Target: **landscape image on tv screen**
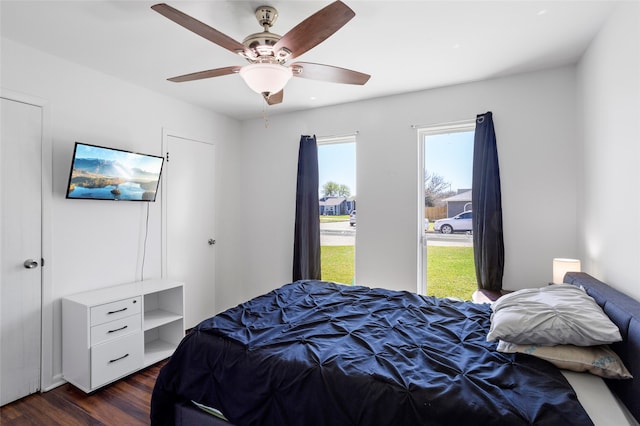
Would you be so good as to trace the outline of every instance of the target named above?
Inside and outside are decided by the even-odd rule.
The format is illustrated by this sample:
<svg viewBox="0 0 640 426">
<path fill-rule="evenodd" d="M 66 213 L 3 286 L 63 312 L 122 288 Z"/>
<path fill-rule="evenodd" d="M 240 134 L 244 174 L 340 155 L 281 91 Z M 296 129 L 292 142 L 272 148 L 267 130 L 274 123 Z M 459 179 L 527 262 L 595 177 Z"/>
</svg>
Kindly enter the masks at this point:
<svg viewBox="0 0 640 426">
<path fill-rule="evenodd" d="M 141 154 L 80 143 L 76 143 L 66 198 L 117 200 L 148 201 L 155 201 L 157 191 L 164 158 L 163 157 Z"/>
</svg>

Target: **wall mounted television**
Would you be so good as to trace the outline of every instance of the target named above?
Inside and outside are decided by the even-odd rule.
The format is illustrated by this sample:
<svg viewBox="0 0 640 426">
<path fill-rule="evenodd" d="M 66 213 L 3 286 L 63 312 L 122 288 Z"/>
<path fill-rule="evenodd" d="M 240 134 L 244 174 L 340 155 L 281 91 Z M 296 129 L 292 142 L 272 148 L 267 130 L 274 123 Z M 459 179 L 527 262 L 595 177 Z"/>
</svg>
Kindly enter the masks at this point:
<svg viewBox="0 0 640 426">
<path fill-rule="evenodd" d="M 119 200 L 124 201 L 155 201 L 164 160 L 161 156 L 148 155 L 117 149 L 76 142 L 73 157 L 66 194 L 67 199 Z"/>
</svg>

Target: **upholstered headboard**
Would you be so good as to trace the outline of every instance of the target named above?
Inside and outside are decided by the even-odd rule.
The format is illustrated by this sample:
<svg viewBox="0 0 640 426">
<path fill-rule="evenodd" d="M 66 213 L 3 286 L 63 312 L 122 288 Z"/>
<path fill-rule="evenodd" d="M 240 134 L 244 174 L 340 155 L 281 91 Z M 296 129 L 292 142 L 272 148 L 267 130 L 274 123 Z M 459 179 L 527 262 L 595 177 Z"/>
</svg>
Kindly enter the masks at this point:
<svg viewBox="0 0 640 426">
<path fill-rule="evenodd" d="M 585 273 L 570 272 L 565 275 L 564 282 L 578 286 L 582 286 L 587 292 L 603 309 L 610 318 L 618 327 L 624 340 L 609 346 L 618 354 L 634 378 L 629 380 L 606 380 L 607 384 L 612 391 L 626 406 L 636 419 L 640 422 L 640 302 L 618 291 Z"/>
</svg>

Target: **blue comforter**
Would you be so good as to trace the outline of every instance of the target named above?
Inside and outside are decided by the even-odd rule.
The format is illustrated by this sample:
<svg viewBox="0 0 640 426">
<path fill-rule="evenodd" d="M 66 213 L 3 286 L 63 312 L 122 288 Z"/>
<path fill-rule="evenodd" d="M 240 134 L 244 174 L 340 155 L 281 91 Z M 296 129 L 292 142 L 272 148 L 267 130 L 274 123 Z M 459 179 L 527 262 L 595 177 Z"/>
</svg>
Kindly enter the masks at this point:
<svg viewBox="0 0 640 426">
<path fill-rule="evenodd" d="M 567 381 L 553 365 L 526 355 L 497 353 L 495 342 L 486 342 L 491 313 L 489 305 L 420 296 L 412 293 L 343 285 L 319 281 L 300 281 L 287 285 L 228 310 L 199 324 L 184 340 L 160 373 L 153 393 L 151 415 L 153 425 L 173 424 L 173 404 L 191 400 L 219 409 L 235 425 L 477 425 L 592 425 Z"/>
</svg>

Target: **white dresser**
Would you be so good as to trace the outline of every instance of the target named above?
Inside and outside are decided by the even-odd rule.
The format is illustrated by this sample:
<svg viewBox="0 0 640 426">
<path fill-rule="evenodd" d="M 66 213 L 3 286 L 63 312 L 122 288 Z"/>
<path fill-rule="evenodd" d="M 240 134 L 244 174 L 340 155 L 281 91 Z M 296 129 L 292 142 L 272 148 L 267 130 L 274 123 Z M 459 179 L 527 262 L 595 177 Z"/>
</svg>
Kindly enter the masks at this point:
<svg viewBox="0 0 640 426">
<path fill-rule="evenodd" d="M 62 363 L 64 379 L 86 392 L 91 392 L 105 385 L 170 356 L 184 336 L 184 288 L 181 282 L 166 280 L 145 280 L 71 295 L 62 299 Z"/>
</svg>

